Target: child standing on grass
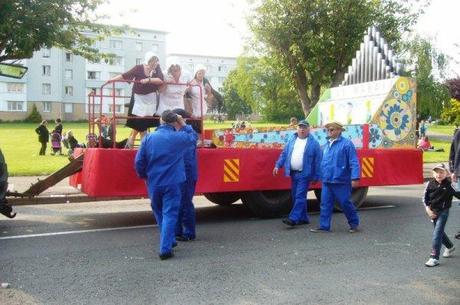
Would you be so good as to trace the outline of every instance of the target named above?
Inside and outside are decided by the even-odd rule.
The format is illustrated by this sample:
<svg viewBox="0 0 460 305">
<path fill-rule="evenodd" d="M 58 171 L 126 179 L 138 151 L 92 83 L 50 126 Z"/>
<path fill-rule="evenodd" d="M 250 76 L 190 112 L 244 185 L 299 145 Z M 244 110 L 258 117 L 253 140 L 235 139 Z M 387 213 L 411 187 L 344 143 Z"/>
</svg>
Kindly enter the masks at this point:
<svg viewBox="0 0 460 305">
<path fill-rule="evenodd" d="M 442 245 L 446 247 L 442 257 L 450 257 L 455 249 L 454 246 L 444 231 L 445 226 L 448 220 L 449 212 L 452 202 L 453 196 L 460 198 L 460 192 L 454 190 L 448 177 L 448 172 L 447 167 L 443 164 L 438 164 L 433 169 L 433 178 L 427 183 L 424 194 L 423 201 L 425 205 L 426 212 L 433 222 L 434 228 L 432 240 L 432 248 L 430 258 L 425 264 L 428 267 L 433 267 L 439 265 L 439 258 Z"/>
<path fill-rule="evenodd" d="M 38 135 L 38 139 L 41 144 L 39 155 L 45 155 L 46 151 L 47 144 L 49 141 L 49 131 L 47 127 L 47 121 L 45 120 L 43 120 L 39 126 L 35 129 L 35 131 Z"/>
</svg>

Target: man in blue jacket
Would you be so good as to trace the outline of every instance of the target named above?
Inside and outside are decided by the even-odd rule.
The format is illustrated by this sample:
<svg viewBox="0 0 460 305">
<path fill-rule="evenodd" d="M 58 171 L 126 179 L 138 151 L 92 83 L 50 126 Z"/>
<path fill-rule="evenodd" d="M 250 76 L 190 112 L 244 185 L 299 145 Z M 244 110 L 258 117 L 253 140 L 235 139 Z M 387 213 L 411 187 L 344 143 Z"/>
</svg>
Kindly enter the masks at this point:
<svg viewBox="0 0 460 305">
<path fill-rule="evenodd" d="M 306 195 L 310 182 L 315 182 L 319 180 L 320 175 L 321 151 L 320 147 L 318 143 L 309 132 L 309 123 L 303 120 L 298 123 L 297 132 L 291 137 L 281 153 L 273 170 L 273 175 L 276 176 L 280 168 L 284 167 L 285 171 L 285 175 L 291 177 L 291 192 L 294 203 L 288 218 L 282 220 L 287 226 L 293 226 L 310 223 L 307 213 L 307 206 Z"/>
<path fill-rule="evenodd" d="M 187 125 L 182 117 L 169 110 L 162 113 L 161 119 L 162 123 L 156 131 L 146 136 L 143 140 L 135 159 L 135 166 L 138 176 L 147 180 L 148 191 L 154 216 L 160 229 L 160 250 L 159 255 L 160 259 L 167 259 L 173 256 L 172 247 L 176 245 L 175 236 L 175 228 L 178 216 L 181 198 L 181 184 L 185 181 L 184 152 L 195 145 L 197 137 L 191 126 Z"/>
<path fill-rule="evenodd" d="M 196 141 L 195 145 L 188 147 L 184 154 L 184 160 L 186 179 L 181 186 L 181 201 L 175 233 L 177 241 L 193 241 L 196 237 L 196 231 L 195 226 L 196 222 L 195 215 L 195 210 L 193 202 L 193 198 L 195 191 L 196 184 L 198 176 L 198 171 L 196 151 Z M 183 109 L 177 109 L 171 110 L 177 114 L 182 116 L 184 118 L 191 118 L 190 114 Z M 200 132 L 198 127 L 193 129 L 197 132 Z M 192 127 L 197 125 L 195 123 Z"/>
<path fill-rule="evenodd" d="M 320 215 L 320 226 L 316 229 L 311 229 L 312 232 L 330 232 L 331 218 L 335 200 L 339 203 L 348 221 L 350 227 L 348 232 L 353 233 L 357 231 L 359 224 L 359 217 L 355 207 L 350 200 L 352 187 L 359 187 L 360 171 L 359 162 L 355 147 L 351 141 L 341 136 L 344 127 L 339 122 L 332 122 L 325 125 L 329 140 L 324 147 L 321 165 L 321 175 L 322 185 Z"/>
</svg>

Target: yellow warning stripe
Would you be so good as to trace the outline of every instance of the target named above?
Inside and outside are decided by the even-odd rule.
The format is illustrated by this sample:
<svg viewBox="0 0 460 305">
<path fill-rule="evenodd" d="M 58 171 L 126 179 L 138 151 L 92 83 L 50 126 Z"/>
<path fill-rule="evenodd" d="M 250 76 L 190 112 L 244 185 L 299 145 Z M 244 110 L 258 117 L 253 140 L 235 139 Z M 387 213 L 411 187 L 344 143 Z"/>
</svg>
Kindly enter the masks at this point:
<svg viewBox="0 0 460 305">
<path fill-rule="evenodd" d="M 374 176 L 374 158 L 372 157 L 365 157 L 367 158 L 362 158 L 362 174 L 361 172 L 362 177 L 370 178 Z"/>
<path fill-rule="evenodd" d="M 224 159 L 224 182 L 238 182 L 239 180 L 239 159 Z"/>
</svg>

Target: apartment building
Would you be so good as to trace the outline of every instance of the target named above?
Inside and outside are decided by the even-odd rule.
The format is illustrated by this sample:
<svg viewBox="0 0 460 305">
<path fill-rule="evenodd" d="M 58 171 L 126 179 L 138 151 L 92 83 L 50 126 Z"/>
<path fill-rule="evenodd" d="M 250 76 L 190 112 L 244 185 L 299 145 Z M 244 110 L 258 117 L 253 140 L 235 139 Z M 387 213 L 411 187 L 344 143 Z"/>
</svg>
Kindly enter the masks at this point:
<svg viewBox="0 0 460 305">
<path fill-rule="evenodd" d="M 229 72 L 235 68 L 236 68 L 236 57 L 229 57 L 209 56 L 201 55 L 183 54 L 173 53 L 168 55 L 167 63 L 175 63 L 179 64 L 186 73 L 193 74 L 193 72 L 198 65 L 204 65 L 206 68 L 206 77 L 210 82 L 213 88 L 218 91 L 222 92 L 223 83 Z"/>
<path fill-rule="evenodd" d="M 109 37 L 102 41 L 96 42 L 94 46 L 102 53 L 112 53 L 116 56 L 111 60 L 106 61 L 92 62 L 58 48 L 44 49 L 35 52 L 32 58 L 22 61 L 29 69 L 25 77 L 20 80 L 0 77 L 0 120 L 4 121 L 21 120 L 27 117 L 34 103 L 44 119 L 52 120 L 59 117 L 66 121 L 86 119 L 88 114 L 88 93 L 94 92 L 100 95 L 100 88 L 106 81 L 138 64 L 143 63 L 145 52 L 152 51 L 159 56 L 163 68 L 166 62 L 166 32 L 141 29 L 134 29 L 118 36 Z M 122 97 L 116 99 L 115 111 L 120 114 L 125 112 L 124 104 L 128 102 L 131 91 L 129 85 L 121 83 L 112 88 L 107 87 L 102 93 L 107 96 L 114 90 L 116 95 Z M 104 112 L 112 112 L 113 99 L 105 98 L 102 101 Z M 101 98 L 96 98 L 96 103 L 101 104 Z M 93 36 L 96 34 L 87 32 L 86 36 Z"/>
</svg>

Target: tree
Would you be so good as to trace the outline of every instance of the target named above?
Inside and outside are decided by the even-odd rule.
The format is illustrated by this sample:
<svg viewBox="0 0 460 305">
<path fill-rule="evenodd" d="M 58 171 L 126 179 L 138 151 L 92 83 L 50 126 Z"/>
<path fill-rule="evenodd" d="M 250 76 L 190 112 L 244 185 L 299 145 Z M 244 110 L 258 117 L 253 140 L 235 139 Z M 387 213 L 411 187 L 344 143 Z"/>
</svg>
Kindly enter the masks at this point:
<svg viewBox="0 0 460 305">
<path fill-rule="evenodd" d="M 287 78 L 280 74 L 277 68 L 278 63 L 272 59 L 267 57 L 255 58 L 257 57 L 240 57 L 237 61 L 236 69 L 229 74 L 225 83 L 226 93 L 229 94 L 233 89 L 240 99 L 250 106 L 252 110 L 263 115 L 264 119 L 272 121 L 286 121 L 293 116 L 298 116 L 302 111 L 301 107 L 296 98 L 296 94 L 295 90 L 290 84 Z M 226 104 L 229 102 L 226 94 L 225 99 Z"/>
<path fill-rule="evenodd" d="M 376 25 L 393 49 L 397 48 L 401 35 L 413 25 L 421 12 L 424 4 L 417 9 L 415 5 L 406 1 L 402 2 L 395 0 L 380 0 L 376 1 L 364 0 L 267 0 L 258 2 L 248 20 L 249 26 L 254 35 L 254 42 L 260 52 L 275 59 L 279 63 L 278 72 L 288 77 L 292 87 L 296 89 L 305 117 L 318 101 L 321 93 L 321 88 L 339 84 L 342 80 L 347 68 L 359 47 L 364 33 L 370 25 Z"/>
<path fill-rule="evenodd" d="M 116 32 L 115 28 L 95 23 L 103 16 L 98 16 L 95 12 L 98 6 L 107 0 L 1 0 L 0 5 L 0 61 L 28 58 L 32 57 L 34 51 L 44 47 L 49 48 L 53 46 L 71 51 L 75 54 L 93 60 L 103 57 L 111 57 L 107 54 L 100 54 L 97 49 L 92 47 L 94 41 L 112 33 Z M 83 31 L 90 31 L 96 34 L 95 39 L 84 35 Z"/>
<path fill-rule="evenodd" d="M 32 107 L 32 110 L 30 114 L 24 120 L 24 122 L 39 123 L 42 121 L 42 117 L 40 113 L 38 111 L 36 104 L 34 103 Z"/>
<path fill-rule="evenodd" d="M 448 86 L 442 83 L 447 66 L 447 57 L 441 52 L 437 51 L 429 40 L 418 37 L 416 37 L 403 47 L 406 49 L 406 56 L 405 65 L 414 69 L 406 71 L 410 76 L 415 76 L 417 83 L 417 112 L 424 118 L 431 116 L 436 118 L 440 117 L 443 107 L 448 105 L 450 97 Z M 438 75 L 439 81 L 435 77 L 435 71 Z"/>
</svg>

